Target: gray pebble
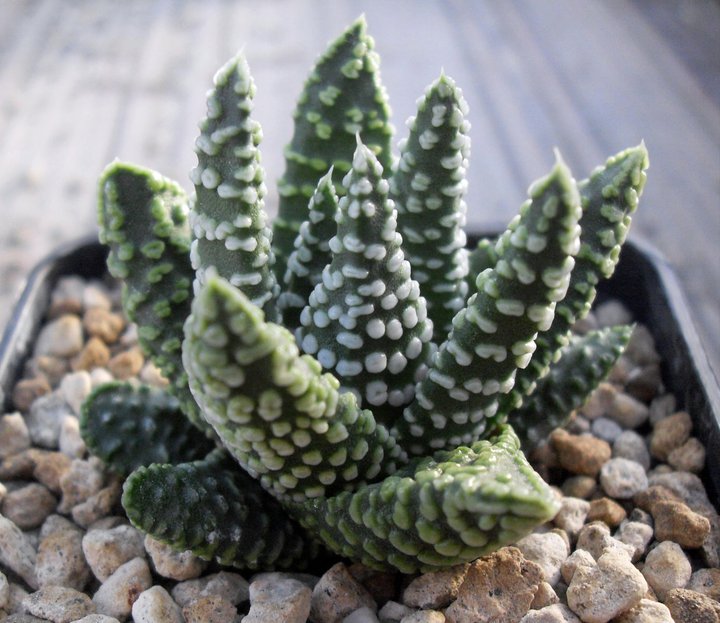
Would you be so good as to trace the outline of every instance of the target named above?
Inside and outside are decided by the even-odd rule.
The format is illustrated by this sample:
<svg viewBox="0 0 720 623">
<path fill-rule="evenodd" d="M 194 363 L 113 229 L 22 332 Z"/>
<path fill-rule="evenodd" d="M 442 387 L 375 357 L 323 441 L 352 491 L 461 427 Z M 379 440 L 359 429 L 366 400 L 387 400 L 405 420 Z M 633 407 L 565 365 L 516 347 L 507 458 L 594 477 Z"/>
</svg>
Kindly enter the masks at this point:
<svg viewBox="0 0 720 623">
<path fill-rule="evenodd" d="M 342 619 L 342 623 L 380 623 L 380 621 L 374 610 L 368 607 L 362 607 L 351 613 Z M 408 617 L 404 617 L 400 622 L 404 621 Z"/>
<path fill-rule="evenodd" d="M 629 499 L 641 491 L 647 489 L 648 485 L 648 480 L 646 472 L 642 465 L 635 461 L 623 458 L 613 458 L 606 462 L 602 467 L 600 471 L 600 482 L 607 495 L 616 499 Z"/>
<path fill-rule="evenodd" d="M 179 605 L 186 606 L 199 597 L 210 595 L 219 595 L 235 606 L 249 599 L 249 584 L 240 574 L 224 571 L 217 573 L 178 583 L 172 590 L 172 596 Z"/>
<path fill-rule="evenodd" d="M 38 588 L 38 582 L 35 570 L 37 552 L 29 537 L 19 529 L 17 525 L 0 514 L 0 563 L 18 575 L 32 588 Z"/>
<path fill-rule="evenodd" d="M 570 537 L 574 539 L 584 525 L 591 504 L 586 500 L 574 497 L 565 497 L 561 499 L 561 508 L 553 520 L 556 526 L 566 531 Z"/>
<path fill-rule="evenodd" d="M 642 522 L 624 520 L 620 525 L 616 531 L 615 538 L 624 543 L 633 547 L 634 551 L 632 558 L 633 562 L 637 562 L 644 554 L 653 537 L 654 533 L 652 526 Z"/>
<path fill-rule="evenodd" d="M 610 404 L 607 412 L 607 416 L 612 419 L 625 429 L 633 429 L 637 428 L 647 421 L 649 414 L 649 409 L 645 404 L 625 393 L 618 392 L 614 397 Z"/>
<path fill-rule="evenodd" d="M 607 417 L 600 417 L 592 421 L 591 430 L 592 434 L 612 444 L 620 435 L 623 429 L 618 423 Z"/>
<path fill-rule="evenodd" d="M 651 463 L 651 457 L 645 441 L 639 434 L 631 430 L 622 431 L 613 443 L 613 457 L 629 459 L 638 463 L 647 471 L 650 467 Z"/>
<path fill-rule="evenodd" d="M 9 602 L 10 596 L 10 585 L 5 574 L 0 571 L 0 611 L 6 608 Z"/>
<path fill-rule="evenodd" d="M 253 582 L 250 586 L 250 600 L 251 606 L 247 616 L 242 620 L 246 623 L 305 623 L 310 613 L 312 590 L 304 584 L 296 580 L 288 579 L 277 581 L 269 581 L 261 579 Z"/>
<path fill-rule="evenodd" d="M 95 606 L 89 596 L 74 589 L 58 586 L 46 586 L 25 597 L 23 601 L 23 607 L 31 614 L 56 623 L 70 623 L 82 617 L 95 612 Z"/>
<path fill-rule="evenodd" d="M 82 539 L 85 532 L 72 522 L 58 515 L 50 515 L 41 528 L 36 564 L 36 573 L 40 587 L 52 585 L 62 586 L 79 590 L 83 590 L 89 581 L 92 575 L 82 550 Z"/>
<path fill-rule="evenodd" d="M 69 415 L 74 415 L 72 409 L 65 400 L 58 390 L 40 397 L 34 401 L 26 418 L 26 424 L 33 444 L 44 448 L 53 449 L 58 448 L 61 427 L 63 419 Z"/>
<path fill-rule="evenodd" d="M 382 623 L 398 623 L 403 617 L 413 613 L 415 610 L 403 604 L 390 600 L 383 605 L 377 613 L 378 617 Z"/>
<path fill-rule="evenodd" d="M 632 323 L 633 318 L 631 313 L 623 303 L 617 300 L 609 300 L 596 306 L 594 312 L 598 326 L 603 327 L 607 327 Z"/>
<path fill-rule="evenodd" d="M 526 559 L 536 563 L 543 569 L 544 580 L 552 586 L 556 585 L 561 578 L 561 566 L 570 553 L 569 543 L 557 532 L 549 532 L 545 533 L 534 533 L 527 536 L 517 542 L 516 546 L 523 554 Z"/>
<path fill-rule="evenodd" d="M 537 610 L 532 610 L 525 615 L 520 621 L 520 623 L 581 623 L 580 619 L 575 615 L 569 607 L 564 604 L 556 603 Z"/>
</svg>

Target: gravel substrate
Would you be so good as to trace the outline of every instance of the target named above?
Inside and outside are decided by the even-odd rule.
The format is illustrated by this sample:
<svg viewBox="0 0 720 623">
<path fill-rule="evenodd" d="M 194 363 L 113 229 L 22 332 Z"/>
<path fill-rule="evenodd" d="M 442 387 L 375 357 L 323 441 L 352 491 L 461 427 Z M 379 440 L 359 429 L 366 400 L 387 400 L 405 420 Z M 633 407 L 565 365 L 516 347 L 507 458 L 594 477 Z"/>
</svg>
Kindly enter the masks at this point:
<svg viewBox="0 0 720 623">
<path fill-rule="evenodd" d="M 688 623 L 720 622 L 720 519 L 701 482 L 706 449 L 693 432 L 692 420 L 663 389 L 659 361 L 650 332 L 638 325 L 627 350 L 610 375 L 565 429 L 557 429 L 532 458 L 538 470 L 555 486 L 562 507 L 556 517 L 520 542 L 466 565 L 413 577 L 371 571 L 361 565 L 338 563 L 316 575 L 287 573 L 248 574 L 217 567 L 188 554 L 177 554 L 131 527 L 119 504 L 122 482 L 87 452 L 78 430 L 80 404 L 94 386 L 112 379 L 137 379 L 160 386 L 166 383 L 137 347 L 136 332 L 121 314 L 115 286 L 66 276 L 55 288 L 47 319 L 13 394 L 14 411 L 0 416 L 0 622 L 165 623 L 479 623 L 483 622 Z M 602 305 L 578 330 L 630 321 L 623 306 L 612 302 Z"/>
</svg>

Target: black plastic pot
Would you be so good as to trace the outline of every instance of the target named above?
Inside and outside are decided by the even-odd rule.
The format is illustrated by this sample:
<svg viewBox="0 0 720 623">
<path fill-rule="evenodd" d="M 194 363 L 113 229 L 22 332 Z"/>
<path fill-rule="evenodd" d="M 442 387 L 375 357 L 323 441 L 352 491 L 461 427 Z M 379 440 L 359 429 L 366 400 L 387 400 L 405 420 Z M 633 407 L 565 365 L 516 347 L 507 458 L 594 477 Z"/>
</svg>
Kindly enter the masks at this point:
<svg viewBox="0 0 720 623">
<path fill-rule="evenodd" d="M 636 319 L 647 326 L 655 338 L 658 351 L 663 360 L 663 378 L 668 390 L 675 394 L 679 407 L 688 411 L 694 420 L 695 434 L 705 444 L 707 451 L 705 479 L 708 492 L 716 506 L 720 506 L 720 389 L 692 322 L 688 306 L 674 274 L 662 257 L 646 243 L 628 241 L 623 250 L 620 262 L 612 279 L 602 284 L 599 294 L 600 299 L 612 297 L 620 300 L 632 311 Z M 10 407 L 10 393 L 38 332 L 54 286 L 60 276 L 69 275 L 100 278 L 106 274 L 106 249 L 93 239 L 86 240 L 57 250 L 34 269 L 8 323 L 0 343 L 0 407 L 6 412 Z"/>
</svg>

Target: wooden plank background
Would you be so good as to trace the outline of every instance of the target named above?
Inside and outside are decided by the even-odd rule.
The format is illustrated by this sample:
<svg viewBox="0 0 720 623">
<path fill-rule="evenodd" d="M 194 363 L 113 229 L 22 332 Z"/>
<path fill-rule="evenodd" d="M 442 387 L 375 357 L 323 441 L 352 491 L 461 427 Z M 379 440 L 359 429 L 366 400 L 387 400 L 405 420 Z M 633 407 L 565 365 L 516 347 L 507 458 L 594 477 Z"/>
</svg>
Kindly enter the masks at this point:
<svg viewBox="0 0 720 623">
<path fill-rule="evenodd" d="M 106 163 L 117 157 L 154 168 L 190 187 L 188 172 L 195 163 L 192 146 L 204 108 L 204 94 L 217 67 L 243 46 L 257 84 L 256 117 L 264 127 L 263 158 L 271 191 L 268 205 L 275 210 L 274 180 L 282 173 L 282 148 L 291 135 L 290 112 L 312 61 L 348 23 L 364 11 L 382 59 L 382 78 L 389 92 L 399 139 L 417 98 L 442 69 L 460 84 L 470 105 L 473 142 L 468 203 L 470 226 L 508 220 L 516 211 L 530 182 L 548 170 L 557 146 L 579 179 L 614 152 L 645 139 L 651 155 L 649 182 L 631 235 L 652 241 L 670 261 L 681 278 L 713 366 L 720 368 L 720 5 L 714 0 L 501 0 L 396 0 L 390 1 L 312 0 L 74 0 L 1 0 L 0 5 L 0 253 L 0 328 L 28 268 L 57 244 L 94 230 L 96 178 Z"/>
</svg>

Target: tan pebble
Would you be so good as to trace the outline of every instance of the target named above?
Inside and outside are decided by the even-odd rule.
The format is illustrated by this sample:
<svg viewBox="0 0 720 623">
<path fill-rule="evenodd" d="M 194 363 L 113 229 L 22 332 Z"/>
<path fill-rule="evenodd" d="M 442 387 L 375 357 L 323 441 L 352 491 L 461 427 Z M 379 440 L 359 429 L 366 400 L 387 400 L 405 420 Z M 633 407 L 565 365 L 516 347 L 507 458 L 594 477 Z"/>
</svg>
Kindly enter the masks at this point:
<svg viewBox="0 0 720 623">
<path fill-rule="evenodd" d="M 83 370 L 88 371 L 106 366 L 110 359 L 110 351 L 106 344 L 98 337 L 90 337 L 79 354 L 71 360 L 71 369 L 75 371 Z"/>
<path fill-rule="evenodd" d="M 25 611 L 40 618 L 58 623 L 70 623 L 95 612 L 95 607 L 89 596 L 81 592 L 71 588 L 56 586 L 46 586 L 33 593 L 29 594 L 23 601 Z"/>
<path fill-rule="evenodd" d="M 85 442 L 81 435 L 79 419 L 73 416 L 67 416 L 62 420 L 59 441 L 59 451 L 72 458 L 83 458 L 87 450 Z"/>
<path fill-rule="evenodd" d="M 537 610 L 553 604 L 559 603 L 560 599 L 552 586 L 547 582 L 541 582 L 530 606 L 531 610 Z"/>
<path fill-rule="evenodd" d="M 633 496 L 633 503 L 639 508 L 653 515 L 653 508 L 656 503 L 670 500 L 673 501 L 682 502 L 681 497 L 669 488 L 663 485 L 651 485 L 651 486 Z"/>
<path fill-rule="evenodd" d="M 680 411 L 661 420 L 656 424 L 650 439 L 650 451 L 652 456 L 662 461 L 666 461 L 671 451 L 683 445 L 688 439 L 692 430 L 692 421 L 688 412 Z"/>
<path fill-rule="evenodd" d="M 415 608 L 428 609 L 435 609 L 447 607 L 457 596 L 460 587 L 463 583 L 470 566 L 469 564 L 461 564 L 442 570 L 425 573 L 412 580 L 404 590 L 402 600 L 405 605 Z"/>
<path fill-rule="evenodd" d="M 597 482 L 595 478 L 589 476 L 577 475 L 566 479 L 562 485 L 562 491 L 565 496 L 586 499 L 590 498 L 597 490 Z"/>
<path fill-rule="evenodd" d="M 612 457 L 611 446 L 606 442 L 591 436 L 582 436 L 572 435 L 560 429 L 556 429 L 551 436 L 551 443 L 557 452 L 559 464 L 570 473 L 592 476 L 597 476 L 602 466 Z"/>
<path fill-rule="evenodd" d="M 33 476 L 40 482 L 46 486 L 54 493 L 61 493 L 61 480 L 70 468 L 72 460 L 69 456 L 57 451 L 51 451 L 32 448 L 31 453 L 31 457 L 33 461 Z"/>
<path fill-rule="evenodd" d="M 182 612 L 186 623 L 224 623 L 234 621 L 237 614 L 237 608 L 230 602 L 219 595 L 207 595 L 196 599 L 182 609 Z"/>
<path fill-rule="evenodd" d="M 87 460 L 79 459 L 71 460 L 70 467 L 62 476 L 60 480 L 62 498 L 58 508 L 60 513 L 69 513 L 75 505 L 82 503 L 101 490 L 104 484 L 104 472 L 100 463 L 92 459 Z"/>
<path fill-rule="evenodd" d="M 639 521 L 630 521 L 626 520 L 621 523 L 615 535 L 616 539 L 634 548 L 631 561 L 636 562 L 641 559 L 654 535 L 653 527 L 646 523 Z"/>
<path fill-rule="evenodd" d="M 674 623 L 669 610 L 665 605 L 654 600 L 643 598 L 637 605 L 613 619 L 613 623 Z"/>
<path fill-rule="evenodd" d="M 580 412 L 588 419 L 593 420 L 599 417 L 605 416 L 610 405 L 611 405 L 617 390 L 611 383 L 606 382 L 602 382 L 591 394 L 585 404 L 580 408 Z"/>
<path fill-rule="evenodd" d="M 112 308 L 112 302 L 106 287 L 102 283 L 92 282 L 85 285 L 82 294 L 83 309 L 101 308 L 108 311 Z"/>
<path fill-rule="evenodd" d="M 502 620 L 519 621 L 528 611 L 540 584 L 544 581 L 543 572 L 540 566 L 525 559 L 520 551 L 514 547 L 505 547 L 472 563 L 456 599 L 445 611 L 447 623 L 463 623 L 470 620 L 476 623 L 488 623 Z"/>
<path fill-rule="evenodd" d="M 12 521 L 22 530 L 30 530 L 36 528 L 42 524 L 48 516 L 54 512 L 58 501 L 46 487 L 38 483 L 32 483 L 8 492 L 5 496 L 0 507 L 2 515 Z"/>
<path fill-rule="evenodd" d="M 654 338 L 648 327 L 642 324 L 637 324 L 635 328 L 628 344 L 623 354 L 631 359 L 635 364 L 642 366 L 660 362 L 660 359 L 655 346 Z"/>
<path fill-rule="evenodd" d="M 625 355 L 621 355 L 616 361 L 605 380 L 609 383 L 615 384 L 619 388 L 623 388 L 627 382 L 630 376 L 637 366 L 638 365 Z"/>
<path fill-rule="evenodd" d="M 692 574 L 691 578 L 686 587 L 687 588 L 703 594 L 720 602 L 720 568 L 707 568 L 697 570 Z"/>
<path fill-rule="evenodd" d="M 666 596 L 665 603 L 673 619 L 674 623 L 718 623 L 720 620 L 720 603 L 712 599 L 707 596 L 688 589 L 677 588 L 669 591 Z"/>
<path fill-rule="evenodd" d="M 626 518 L 627 514 L 624 508 L 612 499 L 605 497 L 591 501 L 587 517 L 588 522 L 599 520 L 611 527 L 616 527 Z"/>
<path fill-rule="evenodd" d="M 70 368 L 67 359 L 46 355 L 36 355 L 29 360 L 26 366 L 26 371 L 28 376 L 44 376 L 52 387 L 56 387 Z"/>
<path fill-rule="evenodd" d="M 288 578 L 277 580 L 267 580 L 261 579 L 253 581 L 250 587 L 250 609 L 247 615 L 243 620 L 244 623 L 306 623 L 311 609 L 312 592 L 309 587 L 297 580 Z M 318 614 L 311 619 L 317 623 L 339 623 L 343 618 L 328 618 L 325 611 L 321 609 Z"/>
<path fill-rule="evenodd" d="M 152 579 L 150 570 L 146 561 L 141 558 L 136 558 L 121 565 L 98 589 L 92 597 L 99 613 L 114 617 L 123 621 L 129 617 L 134 603 L 142 592 L 152 586 Z"/>
<path fill-rule="evenodd" d="M 319 580 L 312 592 L 311 609 L 311 618 L 319 623 L 328 623 L 339 621 L 353 611 L 365 606 L 369 607 L 376 611 L 377 606 L 371 594 L 358 582 L 352 577 L 343 563 L 337 563 L 326 572 Z M 251 603 L 252 601 L 252 588 L 251 584 Z"/>
<path fill-rule="evenodd" d="M 608 417 L 627 429 L 635 429 L 642 425 L 649 417 L 649 410 L 647 406 L 635 398 L 625 393 L 618 392 L 614 397 L 607 413 Z"/>
<path fill-rule="evenodd" d="M 628 377 L 625 384 L 625 391 L 638 400 L 644 403 L 649 403 L 662 391 L 663 387 L 661 370 L 659 364 L 653 363 L 636 369 L 631 372 Z"/>
<path fill-rule="evenodd" d="M 638 604 L 647 591 L 647 581 L 626 556 L 613 552 L 608 552 L 599 557 L 596 563 L 578 566 L 568 587 L 566 596 L 569 608 L 587 623 L 604 623 Z"/>
<path fill-rule="evenodd" d="M 73 520 L 79 525 L 83 527 L 88 527 L 112 512 L 114 508 L 119 507 L 122 490 L 122 484 L 121 480 L 117 479 L 96 493 L 90 496 L 87 500 L 73 506 L 71 513 Z"/>
<path fill-rule="evenodd" d="M 53 289 L 51 296 L 51 306 L 60 307 L 64 306 L 76 308 L 78 315 L 82 309 L 83 291 L 87 283 L 83 278 L 75 275 L 65 276 L 60 278 Z"/>
<path fill-rule="evenodd" d="M 24 419 L 20 413 L 4 414 L 0 419 L 0 459 L 4 459 L 25 450 L 29 448 L 31 444 L 30 435 Z"/>
<path fill-rule="evenodd" d="M 132 323 L 127 326 L 127 328 L 120 337 L 119 344 L 124 348 L 130 348 L 138 345 L 138 329 L 136 324 Z"/>
<path fill-rule="evenodd" d="M 169 384 L 168 380 L 164 377 L 159 369 L 150 361 L 146 361 L 139 375 L 140 380 L 144 383 L 157 387 L 163 388 L 168 386 Z"/>
<path fill-rule="evenodd" d="M 705 465 L 706 453 L 704 445 L 695 437 L 690 437 L 684 444 L 672 450 L 668 455 L 667 459 L 669 464 L 678 471 L 684 471 L 696 473 L 701 472 Z"/>
<path fill-rule="evenodd" d="M 51 388 L 46 376 L 40 375 L 33 378 L 20 380 L 16 383 L 12 393 L 12 400 L 16 409 L 23 412 L 27 412 L 36 398 L 50 393 Z"/>
<path fill-rule="evenodd" d="M 71 357 L 79 353 L 83 345 L 83 330 L 80 318 L 74 315 L 65 314 L 45 325 L 41 330 L 35 343 L 34 355 L 47 355 L 59 357 Z"/>
<path fill-rule="evenodd" d="M 108 369 L 115 378 L 121 380 L 126 380 L 139 374 L 144 364 L 144 358 L 139 348 L 134 348 L 120 353 L 111 358 L 107 365 Z"/>
<path fill-rule="evenodd" d="M 107 344 L 113 344 L 117 341 L 125 327 L 125 321 L 123 316 L 98 307 L 87 309 L 83 317 L 83 326 L 89 336 L 97 337 Z"/>
<path fill-rule="evenodd" d="M 378 611 L 377 616 L 381 621 L 390 621 L 392 622 L 399 621 L 404 617 L 413 613 L 415 610 L 405 605 L 389 599 Z"/>
<path fill-rule="evenodd" d="M 379 571 L 370 568 L 361 563 L 355 563 L 348 566 L 348 570 L 351 575 L 370 592 L 377 603 L 383 603 L 397 596 L 398 574 L 394 572 Z"/>
<path fill-rule="evenodd" d="M 59 388 L 61 394 L 64 399 L 71 408 L 75 416 L 79 416 L 83 402 L 92 389 L 91 378 L 87 371 L 78 371 L 66 375 L 60 383 Z"/>
<path fill-rule="evenodd" d="M 420 610 L 406 616 L 401 619 L 400 623 L 446 623 L 446 618 L 442 612 L 435 610 Z M 358 623 L 361 621 L 366 622 L 370 620 L 366 615 L 365 617 L 357 619 Z M 348 616 L 343 623 L 354 623 Z"/>
<path fill-rule="evenodd" d="M 32 448 L 13 454 L 0 462 L 0 481 L 26 480 L 32 477 L 35 466 L 35 462 L 33 458 L 33 448 Z"/>
<path fill-rule="evenodd" d="M 683 502 L 669 500 L 656 502 L 653 507 L 652 513 L 655 523 L 655 536 L 658 541 L 673 541 L 685 548 L 693 549 L 701 547 L 710 532 L 710 523 L 707 518 L 693 511 Z"/>
<path fill-rule="evenodd" d="M 684 588 L 690 579 L 692 571 L 691 565 L 686 555 L 678 544 L 670 541 L 662 541 L 647 554 L 642 571 L 643 575 L 660 600 L 665 601 L 666 593 L 675 588 Z"/>
<path fill-rule="evenodd" d="M 153 538 L 149 535 L 145 535 L 144 546 L 151 559 L 152 565 L 158 575 L 178 581 L 186 580 L 198 577 L 207 566 L 207 562 L 194 555 L 190 551 L 178 552 L 167 545 Z"/>
<path fill-rule="evenodd" d="M 82 548 L 88 563 L 95 577 L 102 582 L 106 580 L 123 564 L 135 558 L 144 558 L 143 535 L 135 528 L 127 524 L 104 530 L 97 529 L 89 530 L 82 539 Z"/>
<path fill-rule="evenodd" d="M 36 564 L 36 573 L 40 587 L 50 585 L 63 586 L 77 590 L 83 590 L 91 578 L 91 572 L 82 550 L 82 539 L 84 532 L 70 521 L 58 515 L 50 515 L 41 528 Z"/>
</svg>

